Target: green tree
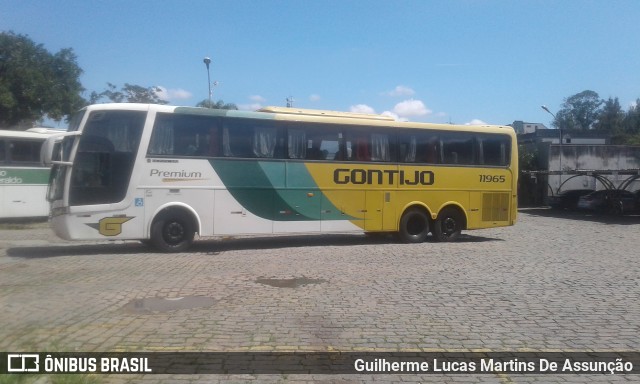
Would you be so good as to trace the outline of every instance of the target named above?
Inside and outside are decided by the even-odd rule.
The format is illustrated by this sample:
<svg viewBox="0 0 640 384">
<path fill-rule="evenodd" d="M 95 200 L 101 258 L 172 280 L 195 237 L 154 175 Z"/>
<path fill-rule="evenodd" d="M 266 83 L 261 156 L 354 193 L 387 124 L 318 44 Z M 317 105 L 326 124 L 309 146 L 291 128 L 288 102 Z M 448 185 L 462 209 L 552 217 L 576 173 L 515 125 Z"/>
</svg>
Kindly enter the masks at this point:
<svg viewBox="0 0 640 384">
<path fill-rule="evenodd" d="M 539 155 L 536 147 L 521 145 L 518 146 L 519 164 L 519 169 L 522 171 L 526 171 L 539 170 L 538 159 Z"/>
<path fill-rule="evenodd" d="M 90 103 L 93 104 L 97 103 L 104 99 L 106 99 L 111 102 L 120 103 L 139 103 L 162 104 L 168 104 L 168 101 L 164 100 L 159 96 L 160 88 L 156 86 L 146 87 L 125 83 L 124 87 L 120 90 L 117 90 L 117 86 L 108 82 L 107 85 L 107 89 L 99 93 L 93 91 L 90 96 Z"/>
<path fill-rule="evenodd" d="M 565 99 L 561 109 L 557 112 L 552 126 L 565 130 L 586 130 L 594 128 L 594 125 L 598 118 L 603 101 L 595 91 L 586 90 Z"/>
<path fill-rule="evenodd" d="M 58 52 L 53 54 L 47 51 L 43 46 L 32 41 L 28 36 L 7 32 L 0 32 L 0 127 L 7 128 L 29 128 L 37 121 L 47 117 L 58 121 L 69 115 L 87 103 L 80 95 L 84 90 L 79 80 L 82 71 L 76 61 L 76 56 L 71 48 L 62 49 Z"/>
<path fill-rule="evenodd" d="M 216 102 L 211 102 L 207 99 L 200 101 L 195 107 L 199 107 L 215 109 L 219 109 L 238 110 L 237 106 L 233 103 L 226 103 L 225 104 L 223 100 L 219 100 Z"/>
<path fill-rule="evenodd" d="M 625 113 L 621 107 L 617 96 L 615 99 L 610 97 L 608 100 L 606 100 L 597 117 L 597 121 L 594 125 L 594 128 L 615 135 L 620 135 L 624 133 L 624 127 Z"/>
<path fill-rule="evenodd" d="M 627 134 L 636 135 L 640 134 L 640 98 L 636 100 L 635 104 L 631 106 L 625 116 L 624 123 L 624 130 Z"/>
</svg>

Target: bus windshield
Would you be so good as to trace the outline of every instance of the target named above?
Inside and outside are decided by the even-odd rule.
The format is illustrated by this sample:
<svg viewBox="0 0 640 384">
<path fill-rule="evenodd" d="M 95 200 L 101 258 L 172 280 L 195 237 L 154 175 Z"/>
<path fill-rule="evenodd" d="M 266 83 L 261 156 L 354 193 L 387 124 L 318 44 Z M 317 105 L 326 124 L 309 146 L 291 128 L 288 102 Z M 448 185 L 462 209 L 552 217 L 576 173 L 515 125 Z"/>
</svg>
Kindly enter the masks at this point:
<svg viewBox="0 0 640 384">
<path fill-rule="evenodd" d="M 80 205 L 107 204 L 121 201 L 125 196 L 143 128 L 146 112 L 140 111 L 93 111 L 88 117 L 81 135 L 64 137 L 61 143 L 54 148 L 53 160 L 72 163 L 73 167 L 63 164 L 55 164 L 52 169 L 49 191 L 47 195 L 49 201 L 62 200 L 64 193 L 64 185 L 68 172 L 72 172 L 69 194 L 69 205 Z M 80 111 L 72 120 L 68 131 L 77 131 L 85 111 Z M 77 148 L 73 154 L 74 144 L 78 141 Z"/>
<path fill-rule="evenodd" d="M 79 141 L 74 160 L 70 186 L 69 205 L 85 205 L 114 203 L 123 200 L 125 196 L 143 128 L 146 112 L 140 111 L 95 111 L 90 114 Z"/>
<path fill-rule="evenodd" d="M 68 166 L 59 164 L 53 164 L 51 170 L 48 190 L 46 195 L 47 201 L 51 202 L 63 199 L 64 182 Z M 53 149 L 53 154 L 51 160 L 58 161 L 69 162 L 74 141 L 77 139 L 73 136 L 63 137 L 62 142 L 56 143 Z M 68 131 L 77 131 L 85 113 L 84 109 L 76 113 L 70 121 Z"/>
</svg>

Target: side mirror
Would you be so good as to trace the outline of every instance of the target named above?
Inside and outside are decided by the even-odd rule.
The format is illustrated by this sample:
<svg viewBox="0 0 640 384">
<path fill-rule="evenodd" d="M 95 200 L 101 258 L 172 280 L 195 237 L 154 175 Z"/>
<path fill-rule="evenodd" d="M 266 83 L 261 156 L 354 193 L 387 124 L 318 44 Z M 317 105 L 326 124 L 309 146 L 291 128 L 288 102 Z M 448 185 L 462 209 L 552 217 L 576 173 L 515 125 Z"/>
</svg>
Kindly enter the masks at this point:
<svg viewBox="0 0 640 384">
<path fill-rule="evenodd" d="M 68 136 L 77 136 L 82 133 L 77 131 L 73 131 L 54 135 L 47 138 L 43 144 L 41 148 L 40 155 L 41 163 L 45 166 L 50 166 L 54 164 L 58 164 L 71 165 L 71 162 L 66 161 L 63 157 L 61 144 L 63 139 Z"/>
</svg>

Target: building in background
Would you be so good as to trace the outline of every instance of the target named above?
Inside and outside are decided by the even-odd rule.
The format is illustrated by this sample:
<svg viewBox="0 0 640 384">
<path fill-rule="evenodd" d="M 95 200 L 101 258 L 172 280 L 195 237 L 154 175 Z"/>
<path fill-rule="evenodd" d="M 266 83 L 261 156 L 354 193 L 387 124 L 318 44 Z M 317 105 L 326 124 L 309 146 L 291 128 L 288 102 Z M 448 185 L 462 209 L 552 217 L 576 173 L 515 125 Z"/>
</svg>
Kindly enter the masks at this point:
<svg viewBox="0 0 640 384">
<path fill-rule="evenodd" d="M 561 191 L 576 189 L 603 189 L 607 187 L 592 174 L 575 176 L 577 170 L 603 171 L 601 176 L 605 178 L 616 188 L 623 186 L 628 190 L 633 191 L 640 189 L 640 180 L 622 184 L 632 177 L 633 170 L 640 170 L 640 146 L 610 145 L 611 140 L 610 135 L 599 131 L 593 131 L 548 129 L 542 123 L 528 123 L 516 120 L 512 125 L 518 134 L 521 170 L 519 192 L 519 206 L 537 206 L 544 205 L 548 196 L 556 194 Z M 526 171 L 539 171 L 531 173 Z"/>
</svg>

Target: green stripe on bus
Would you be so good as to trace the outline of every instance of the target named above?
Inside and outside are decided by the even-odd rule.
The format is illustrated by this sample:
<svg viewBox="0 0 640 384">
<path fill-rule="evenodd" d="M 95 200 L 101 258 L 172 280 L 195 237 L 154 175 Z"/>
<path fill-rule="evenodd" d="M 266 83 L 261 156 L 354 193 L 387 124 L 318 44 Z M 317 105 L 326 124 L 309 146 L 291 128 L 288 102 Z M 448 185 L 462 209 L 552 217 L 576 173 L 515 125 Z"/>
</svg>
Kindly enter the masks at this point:
<svg viewBox="0 0 640 384">
<path fill-rule="evenodd" d="M 307 170 L 303 163 L 292 163 L 246 160 L 211 159 L 210 163 L 230 193 L 243 207 L 256 216 L 273 221 L 313 221 L 322 219 L 329 220 L 347 220 L 351 218 L 340 214 L 338 209 L 324 196 Z M 333 213 L 321 215 L 321 209 Z"/>
<path fill-rule="evenodd" d="M 50 169 L 46 168 L 18 168 L 4 167 L 0 169 L 0 185 L 48 185 Z"/>
</svg>

